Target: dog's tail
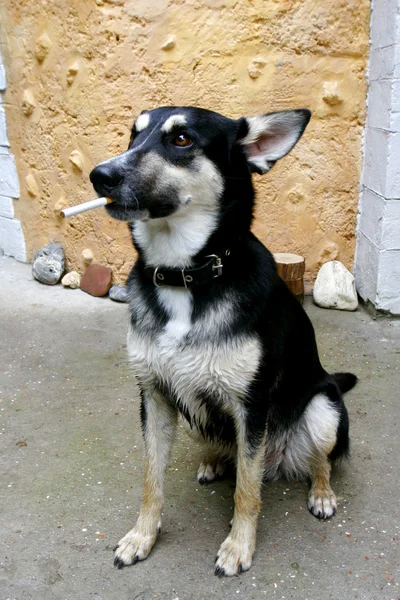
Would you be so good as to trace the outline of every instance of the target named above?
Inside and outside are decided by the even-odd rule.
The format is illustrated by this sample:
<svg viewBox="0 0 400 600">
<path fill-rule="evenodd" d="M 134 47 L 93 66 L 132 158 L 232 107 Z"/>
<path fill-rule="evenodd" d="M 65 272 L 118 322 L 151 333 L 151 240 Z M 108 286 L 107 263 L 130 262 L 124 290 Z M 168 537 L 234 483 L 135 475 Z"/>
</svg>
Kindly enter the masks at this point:
<svg viewBox="0 0 400 600">
<path fill-rule="evenodd" d="M 345 393 L 352 389 L 356 384 L 358 380 L 357 376 L 351 373 L 334 373 L 332 376 L 339 388 L 341 393 Z"/>
</svg>

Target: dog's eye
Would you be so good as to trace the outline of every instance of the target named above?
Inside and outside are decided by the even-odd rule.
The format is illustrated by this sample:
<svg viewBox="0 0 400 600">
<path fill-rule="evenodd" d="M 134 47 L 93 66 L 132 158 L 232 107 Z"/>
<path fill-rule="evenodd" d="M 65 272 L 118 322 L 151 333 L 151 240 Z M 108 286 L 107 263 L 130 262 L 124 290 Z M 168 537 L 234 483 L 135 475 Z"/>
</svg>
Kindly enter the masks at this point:
<svg viewBox="0 0 400 600">
<path fill-rule="evenodd" d="M 192 145 L 193 141 L 187 134 L 183 133 L 177 135 L 172 141 L 173 144 L 180 147 L 186 147 Z"/>
</svg>

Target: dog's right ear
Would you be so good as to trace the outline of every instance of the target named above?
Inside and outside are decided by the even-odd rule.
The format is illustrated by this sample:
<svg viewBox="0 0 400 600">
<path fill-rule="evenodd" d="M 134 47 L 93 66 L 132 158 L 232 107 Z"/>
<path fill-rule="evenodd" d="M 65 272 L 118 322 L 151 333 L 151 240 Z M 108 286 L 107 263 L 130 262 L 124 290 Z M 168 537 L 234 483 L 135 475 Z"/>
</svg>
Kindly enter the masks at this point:
<svg viewBox="0 0 400 600">
<path fill-rule="evenodd" d="M 270 170 L 277 160 L 283 157 L 293 148 L 300 138 L 311 117 L 311 112 L 307 109 L 297 109 L 266 114 L 253 117 L 240 119 L 239 124 L 238 143 L 243 145 L 251 172 L 263 174 Z"/>
</svg>

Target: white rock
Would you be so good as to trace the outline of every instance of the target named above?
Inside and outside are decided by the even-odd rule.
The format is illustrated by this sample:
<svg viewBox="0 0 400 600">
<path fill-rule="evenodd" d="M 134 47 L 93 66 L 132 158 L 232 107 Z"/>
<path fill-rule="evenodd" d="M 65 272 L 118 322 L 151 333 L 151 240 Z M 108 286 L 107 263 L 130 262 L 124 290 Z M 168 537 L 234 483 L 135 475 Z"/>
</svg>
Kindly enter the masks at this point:
<svg viewBox="0 0 400 600">
<path fill-rule="evenodd" d="M 317 305 L 324 308 L 332 308 L 352 311 L 357 309 L 358 305 L 358 300 L 353 276 L 341 262 L 337 261 L 329 261 L 320 268 L 314 287 L 313 294 L 314 300 Z"/>
<path fill-rule="evenodd" d="M 68 287 L 74 289 L 76 289 L 80 287 L 81 278 L 80 274 L 76 271 L 72 271 L 68 273 L 62 278 L 61 282 L 64 287 Z"/>
</svg>

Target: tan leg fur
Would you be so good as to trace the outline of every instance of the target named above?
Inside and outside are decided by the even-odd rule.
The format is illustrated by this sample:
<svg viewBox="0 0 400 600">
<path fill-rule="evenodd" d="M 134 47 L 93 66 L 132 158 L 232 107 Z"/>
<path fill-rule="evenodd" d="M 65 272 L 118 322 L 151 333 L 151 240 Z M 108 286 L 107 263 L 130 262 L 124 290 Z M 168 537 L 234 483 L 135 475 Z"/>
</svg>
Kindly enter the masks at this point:
<svg viewBox="0 0 400 600">
<path fill-rule="evenodd" d="M 163 492 L 164 476 L 176 427 L 177 417 L 176 411 L 163 401 L 161 396 L 155 393 L 148 397 L 147 406 L 147 417 L 145 431 L 146 456 L 142 506 L 136 525 L 120 540 L 115 550 L 115 557 L 114 564 L 119 568 L 144 560 L 149 554 L 161 529 L 161 514 L 163 503 Z"/>
</svg>

